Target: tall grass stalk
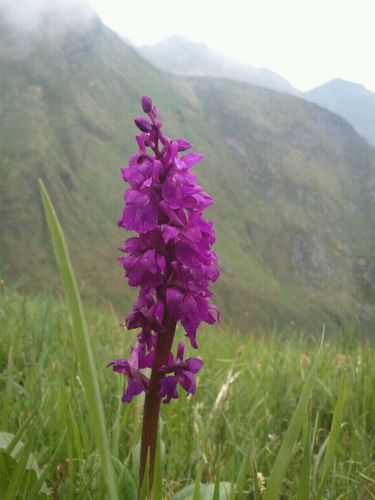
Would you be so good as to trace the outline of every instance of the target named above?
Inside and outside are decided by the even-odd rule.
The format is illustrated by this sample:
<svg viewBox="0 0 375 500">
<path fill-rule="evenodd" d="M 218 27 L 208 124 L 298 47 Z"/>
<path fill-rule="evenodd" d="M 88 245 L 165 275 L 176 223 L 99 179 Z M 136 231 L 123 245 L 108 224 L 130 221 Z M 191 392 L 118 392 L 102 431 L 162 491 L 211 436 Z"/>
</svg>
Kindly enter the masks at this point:
<svg viewBox="0 0 375 500">
<path fill-rule="evenodd" d="M 317 370 L 320 359 L 320 352 L 307 377 L 298 403 L 289 425 L 272 469 L 268 484 L 264 494 L 264 500 L 274 500 L 278 498 L 281 490 L 283 480 L 293 453 L 293 449 L 300 433 L 303 423 L 306 418 L 309 399 L 314 383 Z"/>
</svg>

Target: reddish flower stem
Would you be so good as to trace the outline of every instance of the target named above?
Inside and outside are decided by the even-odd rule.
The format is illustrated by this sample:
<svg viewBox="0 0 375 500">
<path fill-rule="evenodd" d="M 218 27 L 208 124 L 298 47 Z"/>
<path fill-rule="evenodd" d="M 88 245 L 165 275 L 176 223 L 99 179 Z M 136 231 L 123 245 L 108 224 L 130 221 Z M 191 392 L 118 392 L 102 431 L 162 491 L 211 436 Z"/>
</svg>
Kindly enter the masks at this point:
<svg viewBox="0 0 375 500">
<path fill-rule="evenodd" d="M 142 432 L 139 480 L 139 486 L 141 487 L 145 473 L 147 454 L 149 455 L 149 486 L 152 487 L 154 474 L 155 457 L 157 438 L 158 422 L 159 418 L 161 399 L 157 396 L 160 389 L 160 381 L 165 375 L 159 371 L 162 366 L 167 364 L 172 347 L 176 326 L 176 321 L 167 314 L 164 321 L 165 332 L 159 336 L 155 353 L 154 364 L 152 370 L 149 388 L 145 398 Z"/>
</svg>

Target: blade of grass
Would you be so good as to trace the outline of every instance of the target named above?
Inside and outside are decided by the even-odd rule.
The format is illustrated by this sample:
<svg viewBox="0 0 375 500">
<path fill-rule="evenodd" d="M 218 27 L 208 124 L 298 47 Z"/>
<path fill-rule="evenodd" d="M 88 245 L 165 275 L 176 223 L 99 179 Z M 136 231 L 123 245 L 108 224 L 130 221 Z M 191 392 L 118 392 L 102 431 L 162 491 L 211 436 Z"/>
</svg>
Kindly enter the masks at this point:
<svg viewBox="0 0 375 500">
<path fill-rule="evenodd" d="M 150 498 L 149 491 L 149 453 L 147 453 L 145 469 L 145 473 L 143 478 L 143 482 L 140 488 L 139 493 L 139 500 L 147 500 Z"/>
<path fill-rule="evenodd" d="M 281 490 L 283 480 L 287 470 L 288 465 L 292 457 L 294 446 L 300 433 L 303 422 L 306 416 L 309 399 L 315 379 L 318 365 L 320 360 L 321 347 L 318 355 L 307 377 L 299 400 L 283 440 L 279 451 L 272 469 L 270 477 L 264 495 L 264 500 L 274 500 L 278 498 Z"/>
<path fill-rule="evenodd" d="M 332 422 L 331 429 L 329 435 L 328 442 L 326 450 L 324 457 L 321 480 L 319 486 L 317 497 L 317 500 L 319 500 L 322 496 L 329 471 L 333 463 L 335 452 L 336 447 L 341 425 L 344 408 L 345 401 L 346 387 L 346 379 L 344 376 L 341 382 L 338 398 L 335 407 Z"/>
<path fill-rule="evenodd" d="M 17 458 L 17 464 L 10 479 L 8 488 L 4 495 L 3 500 L 12 500 L 16 499 L 20 489 L 23 482 L 24 476 L 27 468 L 27 464 L 32 448 L 32 439 L 29 439 L 22 448 L 18 457 Z"/>
<path fill-rule="evenodd" d="M 318 488 L 319 474 L 319 473 L 327 445 L 328 445 L 329 435 L 324 439 L 324 440 L 318 451 L 315 455 L 314 459 L 313 476 L 314 481 L 313 482 L 314 488 L 314 492 L 316 492 Z"/>
<path fill-rule="evenodd" d="M 157 443 L 155 456 L 154 477 L 152 488 L 152 500 L 162 500 L 162 461 L 161 452 L 160 431 L 159 427 L 157 434 Z"/>
<path fill-rule="evenodd" d="M 254 459 L 252 459 L 252 471 L 254 490 L 254 500 L 261 500 L 262 496 L 261 492 L 259 487 L 257 470 L 256 465 Z"/>
<path fill-rule="evenodd" d="M 229 495 L 227 495 L 227 500 L 235 500 L 236 490 L 236 454 L 232 452 L 230 463 L 230 468 L 229 466 L 230 472 L 229 471 L 230 482 L 231 486 L 230 487 Z"/>
<path fill-rule="evenodd" d="M 221 450 L 219 446 L 219 448 L 217 461 L 216 470 L 216 476 L 212 500 L 220 500 L 220 468 L 221 454 Z"/>
<path fill-rule="evenodd" d="M 1 429 L 6 429 L 8 426 L 8 415 L 9 417 L 10 404 L 12 400 L 12 393 L 13 371 L 13 348 L 12 344 L 9 348 L 8 357 L 7 373 L 5 389 L 5 397 L 2 398 L 1 424 Z"/>
<path fill-rule="evenodd" d="M 236 486 L 237 494 L 237 499 L 240 500 L 244 497 L 244 492 L 245 488 L 246 478 L 249 472 L 250 467 L 251 447 L 250 443 L 245 451 L 238 473 Z"/>
<path fill-rule="evenodd" d="M 115 477 L 111 461 L 104 410 L 100 392 L 98 376 L 80 294 L 62 229 L 51 201 L 43 182 L 39 180 L 41 195 L 45 213 L 53 245 L 54 252 L 64 289 L 71 317 L 74 336 L 77 342 L 78 354 L 82 369 L 82 374 L 88 401 L 92 433 L 96 440 L 101 459 L 102 473 L 106 483 L 109 499 L 118 500 Z"/>
<path fill-rule="evenodd" d="M 75 453 L 79 461 L 84 459 L 84 448 L 82 445 L 79 429 L 76 418 L 73 412 L 71 407 L 69 407 L 68 410 L 69 425 L 71 433 L 72 433 L 73 437 L 72 443 L 74 444 Z"/>
<path fill-rule="evenodd" d="M 57 457 L 63 444 L 65 439 L 66 431 L 64 433 L 55 451 L 52 456 L 49 460 L 47 465 L 28 495 L 26 500 L 31 500 L 35 499 L 41 490 L 46 480 L 48 475 L 52 469 L 55 464 L 56 457 Z"/>
<path fill-rule="evenodd" d="M 22 425 L 18 430 L 9 443 L 6 448 L 7 453 L 12 454 L 13 451 L 17 444 L 21 439 L 25 431 L 29 425 L 32 418 L 33 418 L 33 414 L 30 414 Z"/>
<path fill-rule="evenodd" d="M 304 450 L 303 459 L 299 476 L 299 481 L 297 495 L 297 500 L 309 500 L 310 496 L 310 491 L 311 487 L 310 483 L 311 471 L 312 451 L 311 440 L 311 425 L 309 415 L 307 415 L 306 421 L 304 426 L 303 433 Z"/>
<path fill-rule="evenodd" d="M 117 457 L 119 454 L 120 431 L 121 411 L 123 406 L 120 400 L 119 401 L 118 408 L 117 408 L 113 425 L 112 430 L 112 455 Z"/>
<path fill-rule="evenodd" d="M 200 500 L 201 498 L 201 466 L 199 462 L 198 464 L 196 474 L 195 484 L 193 496 L 192 500 Z"/>
</svg>

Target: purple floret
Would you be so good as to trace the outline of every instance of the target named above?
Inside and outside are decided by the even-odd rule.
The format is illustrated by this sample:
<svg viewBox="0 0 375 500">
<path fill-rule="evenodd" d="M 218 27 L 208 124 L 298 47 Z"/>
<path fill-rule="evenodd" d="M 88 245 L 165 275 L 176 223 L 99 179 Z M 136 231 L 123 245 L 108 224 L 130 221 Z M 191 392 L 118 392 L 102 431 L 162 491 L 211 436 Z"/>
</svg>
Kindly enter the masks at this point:
<svg viewBox="0 0 375 500">
<path fill-rule="evenodd" d="M 164 398 L 162 402 L 165 403 L 169 403 L 171 399 L 175 399 L 178 398 L 177 385 L 180 384 L 188 394 L 194 395 L 196 390 L 196 384 L 195 375 L 201 368 L 203 364 L 203 361 L 197 358 L 189 358 L 183 361 L 184 351 L 185 346 L 183 342 L 178 343 L 177 355 L 175 359 L 171 353 L 170 355 L 170 359 L 167 365 L 161 368 L 160 371 L 166 374 L 174 373 L 174 376 L 167 376 L 162 379 L 160 383 L 160 390 L 158 394 L 160 398 Z"/>
<path fill-rule="evenodd" d="M 121 399 L 123 403 L 130 403 L 133 397 L 148 389 L 149 384 L 149 380 L 143 373 L 139 371 L 142 368 L 151 368 L 153 363 L 153 354 L 152 350 L 147 356 L 145 353 L 145 348 L 143 344 L 139 343 L 134 347 L 132 347 L 132 351 L 129 360 L 119 359 L 111 362 L 107 367 L 111 367 L 114 371 L 123 375 L 127 378 L 128 383 Z"/>
</svg>

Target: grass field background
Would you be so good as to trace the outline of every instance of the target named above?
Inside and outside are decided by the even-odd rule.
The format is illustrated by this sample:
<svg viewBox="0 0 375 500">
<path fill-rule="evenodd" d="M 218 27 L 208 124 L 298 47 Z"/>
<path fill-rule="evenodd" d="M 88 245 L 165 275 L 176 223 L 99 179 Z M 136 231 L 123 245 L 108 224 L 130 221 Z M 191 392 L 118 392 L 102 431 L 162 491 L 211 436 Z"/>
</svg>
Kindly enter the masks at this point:
<svg viewBox="0 0 375 500">
<path fill-rule="evenodd" d="M 165 498 L 171 498 L 174 493 L 194 481 L 198 464 L 202 470 L 202 482 L 213 482 L 219 466 L 221 481 L 233 481 L 249 447 L 258 472 L 262 474 L 266 483 L 290 419 L 297 403 L 307 373 L 320 345 L 316 335 L 294 331 L 272 332 L 250 331 L 247 335 L 212 327 L 201 329 L 198 339 L 200 347 L 199 354 L 205 363 L 198 380 L 197 394 L 193 399 L 181 395 L 180 399 L 162 408 L 161 438 L 165 446 L 163 488 Z M 88 424 L 87 405 L 67 309 L 62 300 L 51 295 L 23 296 L 13 287 L 3 286 L 0 296 L 0 432 L 15 433 L 23 428 L 21 440 L 29 446 L 41 471 L 48 467 L 46 486 L 54 498 L 101 498 L 103 494 L 94 437 Z M 346 372 L 347 392 L 343 417 L 334 462 L 327 481 L 323 499 L 375 499 L 374 434 L 375 397 L 374 389 L 375 371 L 373 342 L 348 334 L 344 339 L 328 331 L 309 407 L 311 426 L 315 431 L 310 472 L 312 492 L 317 486 L 321 473 L 324 451 L 342 376 Z M 133 335 L 119 327 L 121 318 L 112 313 L 89 309 L 87 315 L 104 403 L 112 455 L 136 474 L 136 448 L 140 440 L 142 399 L 125 406 L 119 402 L 123 387 L 123 379 L 105 367 L 115 357 L 126 356 Z M 295 446 L 283 488 L 284 498 L 296 498 L 303 456 L 303 435 Z M 254 481 L 250 468 L 246 473 L 245 498 L 253 498 Z"/>
</svg>

